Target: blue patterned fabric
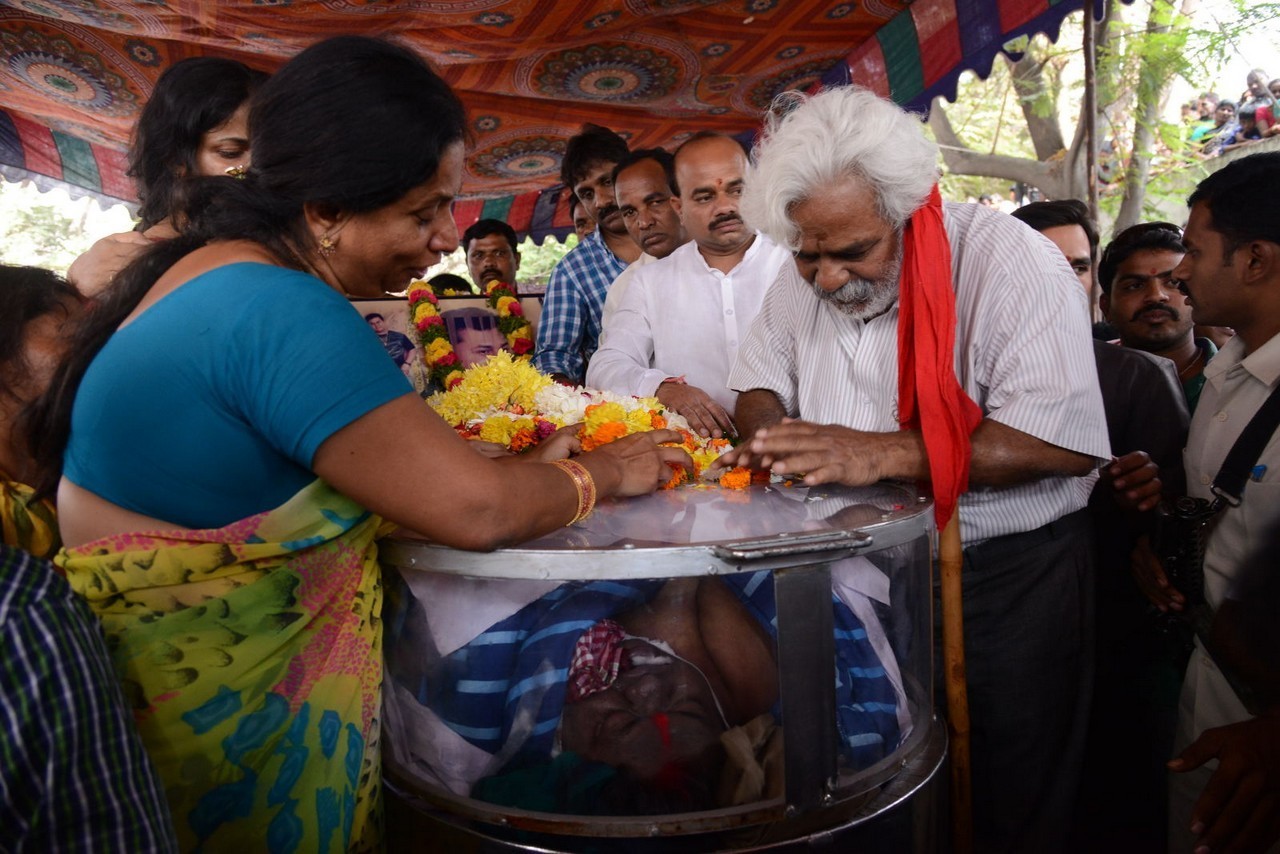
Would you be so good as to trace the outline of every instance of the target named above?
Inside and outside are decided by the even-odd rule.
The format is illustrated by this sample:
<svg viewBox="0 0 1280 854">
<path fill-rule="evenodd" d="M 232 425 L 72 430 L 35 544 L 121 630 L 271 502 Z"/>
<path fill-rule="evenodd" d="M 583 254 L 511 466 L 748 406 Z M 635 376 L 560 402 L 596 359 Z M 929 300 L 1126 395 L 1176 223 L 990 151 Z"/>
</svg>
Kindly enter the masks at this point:
<svg viewBox="0 0 1280 854">
<path fill-rule="evenodd" d="M 603 305 L 609 286 L 628 265 L 610 251 L 597 230 L 563 258 L 552 271 L 538 323 L 534 360 L 534 366 L 546 374 L 562 374 L 580 383 L 585 375 L 586 363 L 597 349 L 600 334 Z"/>
<path fill-rule="evenodd" d="M 497 754 L 513 739 L 506 769 L 548 759 L 566 696 L 568 671 L 578 636 L 600 620 L 612 617 L 650 600 L 666 580 L 573 582 L 561 586 L 496 624 L 443 659 L 416 690 L 418 700 L 433 710 L 452 730 L 480 749 Z M 835 672 L 838 722 L 842 755 L 856 767 L 867 767 L 895 749 L 899 739 L 896 693 L 860 619 L 833 595 L 836 650 Z M 776 605 L 771 573 L 763 571 L 720 578 L 776 642 Z"/>
<path fill-rule="evenodd" d="M 857 768 L 867 767 L 890 753 L 897 747 L 900 736 L 897 714 L 897 695 L 879 657 L 870 643 L 865 626 L 846 605 L 833 595 L 837 721 L 842 756 Z M 776 602 L 770 572 L 760 571 L 721 577 L 757 621 L 768 630 L 775 644 L 777 640 Z M 775 717 L 782 718 L 775 708 Z"/>
</svg>

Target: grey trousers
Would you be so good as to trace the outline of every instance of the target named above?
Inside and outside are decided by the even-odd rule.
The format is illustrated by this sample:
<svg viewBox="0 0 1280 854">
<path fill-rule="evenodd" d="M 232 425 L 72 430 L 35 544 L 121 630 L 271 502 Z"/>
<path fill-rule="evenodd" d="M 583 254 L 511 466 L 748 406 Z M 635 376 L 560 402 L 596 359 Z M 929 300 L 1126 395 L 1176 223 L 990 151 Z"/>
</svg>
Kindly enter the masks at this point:
<svg viewBox="0 0 1280 854">
<path fill-rule="evenodd" d="M 971 732 L 975 849 L 980 852 L 1054 852 L 1066 847 L 1081 768 L 1093 678 L 1093 547 L 1090 521 L 1081 510 L 1032 531 L 995 538 L 965 549 L 963 571 L 963 611 Z M 941 674 L 939 628 L 935 673 Z M 939 678 L 935 702 L 946 703 Z"/>
</svg>

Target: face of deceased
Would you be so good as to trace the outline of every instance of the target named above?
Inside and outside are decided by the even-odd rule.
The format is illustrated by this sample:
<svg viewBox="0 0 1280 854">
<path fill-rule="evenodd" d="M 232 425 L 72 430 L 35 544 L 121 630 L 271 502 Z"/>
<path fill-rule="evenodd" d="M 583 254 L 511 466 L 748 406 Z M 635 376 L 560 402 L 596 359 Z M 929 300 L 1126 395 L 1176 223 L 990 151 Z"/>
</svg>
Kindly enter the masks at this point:
<svg viewBox="0 0 1280 854">
<path fill-rule="evenodd" d="M 501 331 L 495 325 L 481 330 L 469 325 L 453 331 L 455 353 L 462 368 L 468 368 L 483 363 L 491 356 L 503 349 L 507 342 Z"/>
<path fill-rule="evenodd" d="M 643 662 L 623 669 L 610 687 L 565 706 L 561 725 L 561 744 L 585 758 L 628 770 L 641 779 L 653 779 L 669 763 L 690 763 L 717 746 L 725 727 L 708 681 L 696 667 L 644 641 L 632 638 L 623 644 Z"/>
</svg>

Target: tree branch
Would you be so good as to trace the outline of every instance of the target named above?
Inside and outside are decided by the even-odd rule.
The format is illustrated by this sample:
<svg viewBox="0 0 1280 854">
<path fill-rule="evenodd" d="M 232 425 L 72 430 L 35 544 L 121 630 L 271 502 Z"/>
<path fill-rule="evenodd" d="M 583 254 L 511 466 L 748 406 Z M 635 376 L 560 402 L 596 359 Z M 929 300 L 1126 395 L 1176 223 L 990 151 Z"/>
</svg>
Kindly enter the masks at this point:
<svg viewBox="0 0 1280 854">
<path fill-rule="evenodd" d="M 946 168 L 953 173 L 991 177 L 1020 181 L 1040 188 L 1052 197 L 1057 198 L 1061 183 L 1054 164 L 1029 159 L 978 152 L 965 145 L 954 132 L 940 98 L 930 111 L 929 124 L 940 147 Z"/>
</svg>

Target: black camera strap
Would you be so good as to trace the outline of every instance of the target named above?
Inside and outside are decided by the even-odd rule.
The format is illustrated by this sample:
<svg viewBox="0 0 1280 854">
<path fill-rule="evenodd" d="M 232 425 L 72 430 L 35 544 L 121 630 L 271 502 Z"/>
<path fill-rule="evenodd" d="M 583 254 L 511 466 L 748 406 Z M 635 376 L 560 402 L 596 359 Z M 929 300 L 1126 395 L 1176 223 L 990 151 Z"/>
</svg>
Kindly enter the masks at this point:
<svg viewBox="0 0 1280 854">
<path fill-rule="evenodd" d="M 1235 507 L 1241 503 L 1245 487 L 1253 469 L 1272 436 L 1280 425 L 1280 386 L 1278 386 L 1253 416 L 1228 453 L 1213 483 L 1211 489 L 1217 500 Z"/>
<path fill-rule="evenodd" d="M 1244 490 L 1261 455 L 1280 424 L 1280 386 L 1277 386 L 1253 416 L 1228 453 L 1211 487 L 1215 498 L 1210 510 L 1215 515 L 1228 507 L 1238 507 L 1242 502 Z M 1210 637 L 1214 613 L 1203 600 L 1188 608 L 1187 616 L 1202 645 L 1247 710 L 1257 714 L 1256 698 L 1250 687 L 1241 681 L 1230 667 L 1226 667 Z"/>
</svg>

